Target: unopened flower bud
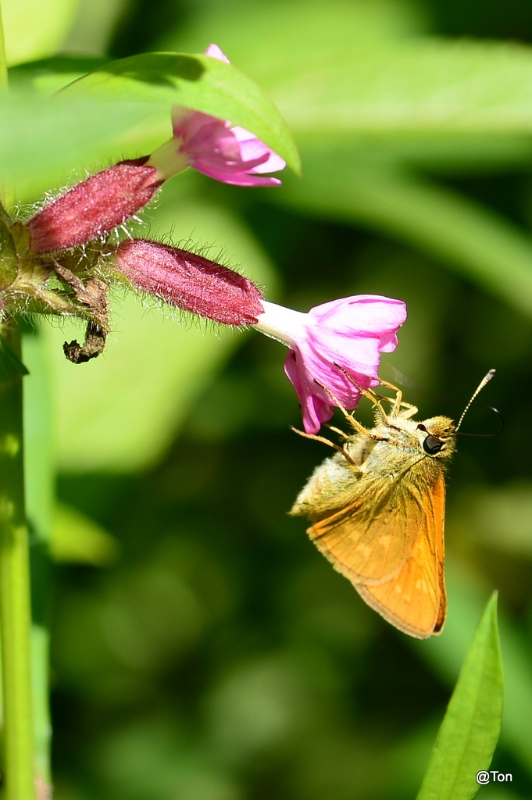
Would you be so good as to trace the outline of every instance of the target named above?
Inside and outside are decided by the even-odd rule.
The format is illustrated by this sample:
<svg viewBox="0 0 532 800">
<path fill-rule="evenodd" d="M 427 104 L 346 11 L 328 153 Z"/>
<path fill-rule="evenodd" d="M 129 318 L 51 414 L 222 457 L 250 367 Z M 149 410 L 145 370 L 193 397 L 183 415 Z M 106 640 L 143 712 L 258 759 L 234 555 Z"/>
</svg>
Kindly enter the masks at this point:
<svg viewBox="0 0 532 800">
<path fill-rule="evenodd" d="M 88 242 L 104 235 L 133 215 L 149 202 L 163 181 L 155 168 L 146 164 L 148 156 L 134 160 L 122 161 L 98 173 L 79 183 L 63 195 L 46 206 L 25 225 L 30 230 L 30 248 L 34 254 L 44 254 L 71 248 Z"/>
<path fill-rule="evenodd" d="M 116 250 L 115 267 L 129 279 L 134 286 L 177 307 L 224 324 L 233 325 L 254 325 L 263 311 L 262 294 L 254 283 L 239 273 L 199 255 L 160 243 L 139 239 L 122 242 Z"/>
</svg>

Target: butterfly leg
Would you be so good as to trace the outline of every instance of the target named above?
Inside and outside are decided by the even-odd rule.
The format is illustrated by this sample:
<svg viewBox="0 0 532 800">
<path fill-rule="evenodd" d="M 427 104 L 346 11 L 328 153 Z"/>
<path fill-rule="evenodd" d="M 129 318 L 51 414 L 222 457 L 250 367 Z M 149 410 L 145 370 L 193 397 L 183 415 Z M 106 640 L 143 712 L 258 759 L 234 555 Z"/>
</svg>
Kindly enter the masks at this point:
<svg viewBox="0 0 532 800">
<path fill-rule="evenodd" d="M 384 421 L 388 423 L 388 416 L 385 412 L 379 400 L 388 398 L 383 398 L 370 389 L 366 389 L 362 386 L 340 365 L 335 362 L 335 365 L 346 377 L 350 381 L 359 389 L 360 393 L 376 406 L 381 414 Z M 361 433 L 374 439 L 381 439 L 385 437 L 377 436 L 372 432 L 364 427 L 350 414 L 343 407 L 331 391 L 326 387 L 318 383 L 334 401 L 337 406 L 357 432 Z"/>
<path fill-rule="evenodd" d="M 307 433 L 299 430 L 291 426 L 291 428 L 294 432 L 303 437 L 320 442 L 327 445 L 331 447 L 340 453 L 359 471 L 360 471 L 359 465 L 355 462 L 351 456 L 341 447 L 332 442 L 324 437 L 317 435 Z M 338 432 L 342 433 L 341 431 Z"/>
<path fill-rule="evenodd" d="M 327 423 L 324 423 L 327 428 L 335 433 L 344 439 L 349 439 L 351 435 L 351 434 L 346 433 L 340 429 Z"/>
<path fill-rule="evenodd" d="M 418 408 L 413 405 L 402 400 L 402 391 L 394 385 L 384 380 L 380 380 L 380 385 L 395 391 L 396 395 L 395 399 L 387 398 L 393 405 L 391 416 L 394 417 L 400 416 L 404 419 L 408 419 L 417 414 Z M 400 412 L 402 408 L 404 411 Z"/>
<path fill-rule="evenodd" d="M 401 406 L 405 409 L 398 415 L 405 419 L 409 419 L 414 416 L 418 413 L 418 408 L 412 404 L 403 402 L 402 401 Z"/>
<path fill-rule="evenodd" d="M 349 413 L 331 391 L 325 386 L 315 381 L 329 396 L 342 413 L 351 426 L 359 433 L 376 440 L 380 440 L 386 438 L 377 435 L 372 431 L 365 427 Z M 374 403 L 379 406 L 379 407 L 385 419 L 386 417 L 385 413 L 380 405 L 376 395 L 360 387 L 359 387 L 362 394 L 370 399 Z M 350 380 L 353 380 L 345 370 L 340 367 L 345 373 Z M 353 381 L 353 382 L 358 386 L 360 385 Z"/>
</svg>

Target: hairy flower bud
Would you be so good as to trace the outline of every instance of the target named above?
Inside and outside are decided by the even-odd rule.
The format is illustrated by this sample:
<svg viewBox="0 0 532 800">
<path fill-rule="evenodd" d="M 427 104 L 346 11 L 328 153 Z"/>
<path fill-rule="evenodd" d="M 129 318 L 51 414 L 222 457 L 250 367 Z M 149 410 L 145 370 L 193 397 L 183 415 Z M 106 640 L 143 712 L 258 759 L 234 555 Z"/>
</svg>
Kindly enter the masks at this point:
<svg viewBox="0 0 532 800">
<path fill-rule="evenodd" d="M 157 297 L 177 307 L 224 324 L 233 325 L 254 325 L 263 311 L 262 294 L 254 283 L 239 273 L 199 255 L 164 244 L 138 239 L 122 242 L 116 250 L 115 267 L 139 289 Z"/>
<path fill-rule="evenodd" d="M 134 160 L 122 161 L 98 173 L 79 183 L 63 195 L 46 206 L 25 225 L 30 232 L 30 248 L 34 254 L 44 254 L 63 250 L 83 244 L 104 235 L 133 215 L 149 202 L 163 181 L 154 167 L 146 164 L 148 156 Z"/>
</svg>

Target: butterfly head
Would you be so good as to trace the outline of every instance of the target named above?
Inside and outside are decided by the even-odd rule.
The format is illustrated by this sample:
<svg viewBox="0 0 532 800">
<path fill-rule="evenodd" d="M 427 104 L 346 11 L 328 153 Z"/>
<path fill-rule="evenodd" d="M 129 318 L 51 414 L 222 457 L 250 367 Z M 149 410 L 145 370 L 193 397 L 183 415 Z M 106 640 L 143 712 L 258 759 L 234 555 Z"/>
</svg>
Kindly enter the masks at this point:
<svg viewBox="0 0 532 800">
<path fill-rule="evenodd" d="M 451 419 L 441 416 L 437 416 L 429 419 L 417 424 L 416 431 L 422 450 L 426 455 L 434 458 L 445 459 L 449 457 L 455 450 L 456 431 L 456 425 Z"/>
</svg>

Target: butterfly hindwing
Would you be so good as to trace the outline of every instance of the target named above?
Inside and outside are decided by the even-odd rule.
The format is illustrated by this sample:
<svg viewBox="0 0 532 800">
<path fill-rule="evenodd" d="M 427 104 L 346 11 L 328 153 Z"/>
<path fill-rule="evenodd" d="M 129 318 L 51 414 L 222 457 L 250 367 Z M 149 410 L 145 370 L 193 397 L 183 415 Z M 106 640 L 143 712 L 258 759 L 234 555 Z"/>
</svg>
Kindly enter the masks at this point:
<svg viewBox="0 0 532 800">
<path fill-rule="evenodd" d="M 445 488 L 443 474 L 438 479 L 426 497 L 426 513 L 410 556 L 396 575 L 389 580 L 378 585 L 355 583 L 355 587 L 366 602 L 392 624 L 407 634 L 419 638 L 425 638 L 441 632 L 445 620 L 446 608 L 446 596 L 443 571 L 444 563 L 444 510 Z"/>
<path fill-rule="evenodd" d="M 397 484 L 385 484 L 374 481 L 368 482 L 367 489 L 362 485 L 357 497 L 351 505 L 315 523 L 307 532 L 319 549 L 333 564 L 337 570 L 354 583 L 379 584 L 391 578 L 402 568 L 412 551 L 422 522 L 423 509 L 418 499 Z"/>
</svg>

